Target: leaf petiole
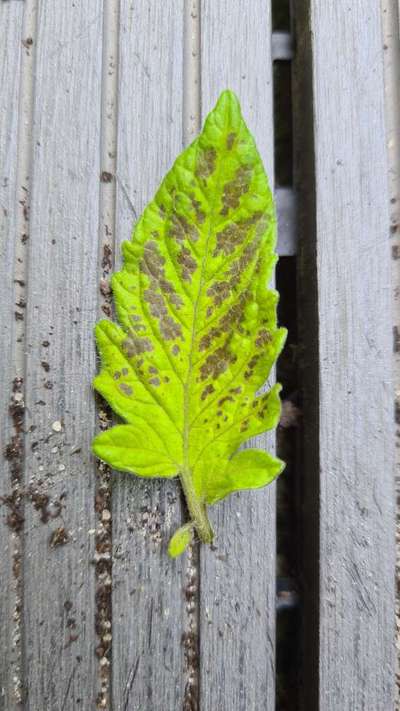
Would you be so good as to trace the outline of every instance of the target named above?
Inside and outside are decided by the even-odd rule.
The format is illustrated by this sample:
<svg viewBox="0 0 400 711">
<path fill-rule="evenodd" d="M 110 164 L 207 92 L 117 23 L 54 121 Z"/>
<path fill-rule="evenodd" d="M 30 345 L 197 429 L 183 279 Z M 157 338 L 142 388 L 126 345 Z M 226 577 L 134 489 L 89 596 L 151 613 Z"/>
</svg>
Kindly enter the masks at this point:
<svg viewBox="0 0 400 711">
<path fill-rule="evenodd" d="M 213 540 L 214 534 L 208 518 L 206 503 L 198 497 L 194 487 L 192 474 L 189 469 L 183 469 L 180 473 L 180 478 L 192 524 L 196 530 L 200 540 L 204 543 L 211 544 Z"/>
</svg>

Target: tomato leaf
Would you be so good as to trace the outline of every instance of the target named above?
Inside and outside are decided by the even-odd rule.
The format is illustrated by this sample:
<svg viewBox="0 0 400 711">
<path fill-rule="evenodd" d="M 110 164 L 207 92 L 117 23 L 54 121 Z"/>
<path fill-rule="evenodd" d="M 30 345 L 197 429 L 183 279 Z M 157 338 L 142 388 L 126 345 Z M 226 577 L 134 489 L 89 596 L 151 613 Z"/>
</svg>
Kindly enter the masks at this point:
<svg viewBox="0 0 400 711">
<path fill-rule="evenodd" d="M 276 218 L 273 200 L 255 143 L 242 117 L 238 101 L 232 92 L 224 91 L 197 139 L 180 155 L 136 225 L 131 240 L 123 244 L 124 267 L 111 280 L 119 325 L 105 319 L 96 326 L 96 339 L 103 369 L 94 381 L 94 387 L 126 423 L 99 434 L 93 441 L 93 453 L 113 467 L 144 477 L 180 477 L 192 521 L 177 532 L 170 543 L 170 555 L 182 553 L 195 531 L 202 541 L 210 543 L 213 537 L 206 508 L 235 490 L 265 486 L 279 474 L 284 464 L 270 454 L 255 450 L 236 451 L 245 440 L 276 426 L 280 415 L 279 384 L 266 392 L 259 392 L 283 346 L 287 331 L 277 327 L 277 292 L 267 287 L 275 265 Z"/>
<path fill-rule="evenodd" d="M 179 528 L 173 535 L 169 542 L 168 547 L 168 551 L 169 555 L 173 558 L 177 557 L 182 554 L 192 539 L 193 529 L 193 523 L 188 523 Z"/>
</svg>

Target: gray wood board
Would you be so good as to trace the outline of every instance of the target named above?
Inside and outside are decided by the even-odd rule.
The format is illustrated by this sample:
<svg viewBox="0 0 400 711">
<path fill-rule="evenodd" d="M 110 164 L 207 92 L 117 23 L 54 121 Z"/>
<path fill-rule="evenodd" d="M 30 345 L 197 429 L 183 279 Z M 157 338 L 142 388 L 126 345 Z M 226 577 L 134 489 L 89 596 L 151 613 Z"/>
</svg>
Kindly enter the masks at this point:
<svg viewBox="0 0 400 711">
<path fill-rule="evenodd" d="M 320 567 L 319 704 L 325 711 L 371 709 L 382 711 L 393 708 L 394 694 L 394 587 L 393 394 L 390 382 L 392 366 L 391 350 L 390 229 L 384 110 L 383 61 L 380 7 L 375 1 L 323 3 L 311 0 L 311 32 L 313 56 L 314 131 L 316 203 L 316 264 L 318 284 L 319 357 Z"/>
<path fill-rule="evenodd" d="M 159 711 L 182 708 L 184 700 L 184 655 L 182 641 L 184 631 L 183 558 L 173 562 L 168 558 L 166 548 L 169 538 L 182 521 L 180 489 L 176 481 L 147 481 L 119 473 L 114 475 L 113 490 L 113 675 L 112 684 L 114 711 Z M 116 261 L 120 265 L 120 242 L 130 237 L 133 224 L 155 192 L 161 180 L 182 148 L 182 100 L 183 2 L 172 0 L 162 3 L 150 3 L 145 0 L 122 0 L 120 7 L 117 170 Z"/>
<path fill-rule="evenodd" d="M 202 711 L 248 711 L 258 709 L 273 711 L 275 704 L 275 485 L 262 490 L 234 495 L 217 506 L 211 513 L 217 537 L 215 550 L 201 548 L 201 605 L 200 609 L 201 677 L 200 699 Z M 226 88 L 234 89 L 240 99 L 244 116 L 254 135 L 269 176 L 273 177 L 273 121 L 272 98 L 271 23 L 269 6 L 260 0 L 247 4 L 245 14 L 241 2 L 219 3 L 203 0 L 201 7 L 202 107 L 203 120 L 214 104 L 220 92 Z M 252 444 L 262 448 L 274 450 L 274 434 L 257 438 Z"/>
<path fill-rule="evenodd" d="M 16 329 L 15 307 L 16 293 L 14 281 L 15 237 L 17 230 L 17 216 L 21 208 L 17 202 L 19 176 L 17 168 L 19 112 L 19 96 L 22 44 L 23 4 L 0 3 L 0 134 L 0 325 L 2 361 L 0 372 L 0 445 L 2 461 L 2 473 L 0 477 L 0 536 L 1 544 L 0 567 L 0 637 L 2 648 L 0 667 L 0 711 L 14 711 L 17 707 L 20 690 L 20 633 L 17 615 L 20 602 L 16 563 L 19 545 L 18 526 L 12 499 L 7 498 L 13 494 L 12 470 L 18 463 L 15 459 L 7 460 L 2 458 L 16 433 L 9 412 L 13 396 L 12 383 L 17 374 L 15 369 Z"/>
<path fill-rule="evenodd" d="M 400 491 L 400 6 L 398 0 L 383 0 L 383 31 L 384 43 L 387 48 L 384 53 L 385 79 L 386 114 L 389 166 L 389 186 L 391 229 L 393 322 L 394 344 L 394 365 L 396 444 L 395 450 L 396 466 L 396 499 L 399 503 Z M 396 711 L 400 709 L 400 594 L 397 590 L 396 603 L 397 637 L 396 641 L 397 657 L 396 677 L 397 685 L 397 702 Z M 397 517 L 396 540 L 397 544 L 396 559 L 396 577 L 400 580 L 400 508 L 397 504 Z"/>
<path fill-rule="evenodd" d="M 95 468 L 89 450 L 95 424 L 95 409 L 91 380 L 96 368 L 95 350 L 91 334 L 97 307 L 97 258 L 100 172 L 99 159 L 100 121 L 101 114 L 102 0 L 89 3 L 39 3 L 38 8 L 32 151 L 32 180 L 26 320 L 26 429 L 25 487 L 27 494 L 24 536 L 24 634 L 27 699 L 25 708 L 34 711 L 41 709 L 89 709 L 95 706 L 97 679 L 95 620 L 95 601 L 94 548 L 96 521 L 94 506 Z"/>
</svg>

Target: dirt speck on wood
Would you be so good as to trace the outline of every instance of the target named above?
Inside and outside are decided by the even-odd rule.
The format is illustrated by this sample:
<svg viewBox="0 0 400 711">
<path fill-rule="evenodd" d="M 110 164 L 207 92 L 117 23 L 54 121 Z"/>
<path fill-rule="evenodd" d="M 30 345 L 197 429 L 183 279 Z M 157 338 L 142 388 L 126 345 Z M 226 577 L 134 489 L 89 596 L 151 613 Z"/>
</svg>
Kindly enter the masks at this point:
<svg viewBox="0 0 400 711">
<path fill-rule="evenodd" d="M 58 547 L 64 545 L 69 541 L 69 537 L 67 532 L 64 527 L 58 527 L 51 535 L 49 541 L 49 545 L 53 548 Z"/>
</svg>

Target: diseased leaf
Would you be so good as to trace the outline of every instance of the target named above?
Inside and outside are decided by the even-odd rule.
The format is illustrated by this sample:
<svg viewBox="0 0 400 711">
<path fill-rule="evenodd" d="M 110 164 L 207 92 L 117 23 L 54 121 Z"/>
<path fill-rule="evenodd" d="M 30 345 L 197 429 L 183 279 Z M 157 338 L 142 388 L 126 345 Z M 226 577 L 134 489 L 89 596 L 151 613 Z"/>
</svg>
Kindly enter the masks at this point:
<svg viewBox="0 0 400 711">
<path fill-rule="evenodd" d="M 104 320 L 96 326 L 96 339 L 102 363 L 101 373 L 94 379 L 94 387 L 126 422 L 95 437 L 93 453 L 115 468 L 141 476 L 180 477 L 192 522 L 176 533 L 171 542 L 170 555 L 177 555 L 187 547 L 193 526 L 202 541 L 211 543 L 213 535 L 205 507 L 238 489 L 255 488 L 269 484 L 281 471 L 284 463 L 264 452 L 251 449 L 234 454 L 245 440 L 276 426 L 280 416 L 279 384 L 267 392 L 259 392 L 283 346 L 287 331 L 277 327 L 276 312 L 278 293 L 267 286 L 275 265 L 276 218 L 273 201 L 263 166 L 252 137 L 243 120 L 236 97 L 226 90 L 208 117 L 201 135 L 180 155 L 134 228 L 132 240 L 123 244 L 124 268 L 113 276 L 112 283 L 118 324 Z"/>
</svg>

